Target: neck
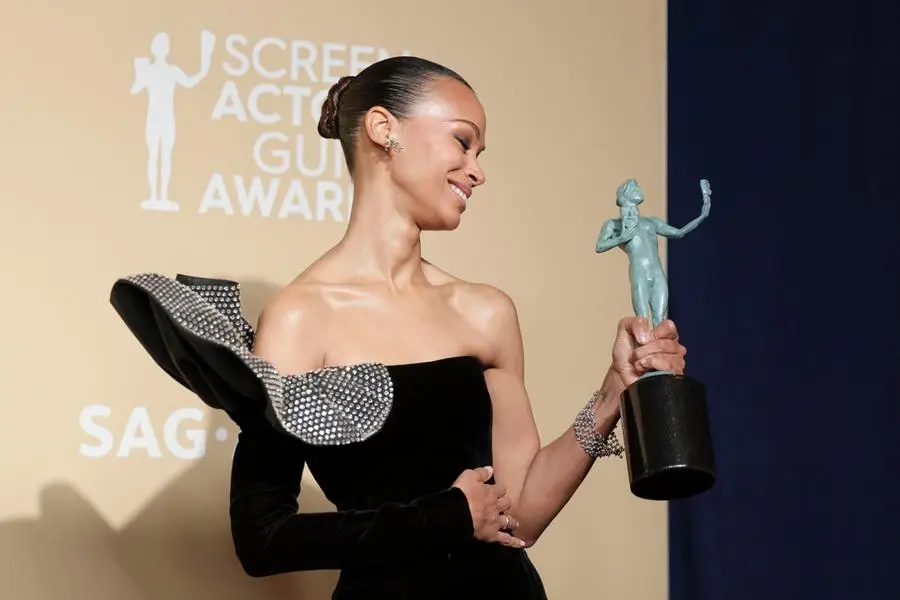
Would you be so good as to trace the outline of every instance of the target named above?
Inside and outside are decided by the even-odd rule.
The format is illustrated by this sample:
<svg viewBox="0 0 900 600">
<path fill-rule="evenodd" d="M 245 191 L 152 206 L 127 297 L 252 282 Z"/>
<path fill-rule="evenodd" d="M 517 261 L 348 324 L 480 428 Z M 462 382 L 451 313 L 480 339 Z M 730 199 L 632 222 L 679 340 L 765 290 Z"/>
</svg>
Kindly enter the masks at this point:
<svg viewBox="0 0 900 600">
<path fill-rule="evenodd" d="M 403 288 L 423 279 L 420 235 L 421 231 L 409 217 L 398 210 L 393 198 L 383 197 L 385 186 L 371 185 L 362 182 L 354 186 L 352 211 L 346 231 L 338 246 L 339 251 L 355 265 L 354 276 L 364 280 L 383 282 L 393 288 Z"/>
</svg>

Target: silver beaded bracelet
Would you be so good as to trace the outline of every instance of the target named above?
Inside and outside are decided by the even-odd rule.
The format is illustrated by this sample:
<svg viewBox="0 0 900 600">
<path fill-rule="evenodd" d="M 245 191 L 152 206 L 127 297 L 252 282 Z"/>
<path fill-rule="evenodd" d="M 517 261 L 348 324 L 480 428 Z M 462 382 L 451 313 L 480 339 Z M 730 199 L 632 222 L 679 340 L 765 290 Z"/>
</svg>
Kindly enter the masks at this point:
<svg viewBox="0 0 900 600">
<path fill-rule="evenodd" d="M 623 457 L 625 449 L 618 440 L 614 429 L 604 436 L 597 432 L 595 406 L 600 392 L 595 390 L 590 400 L 578 413 L 574 421 L 574 433 L 579 444 L 586 453 L 593 458 L 600 458 L 608 456 L 614 456 Z"/>
</svg>

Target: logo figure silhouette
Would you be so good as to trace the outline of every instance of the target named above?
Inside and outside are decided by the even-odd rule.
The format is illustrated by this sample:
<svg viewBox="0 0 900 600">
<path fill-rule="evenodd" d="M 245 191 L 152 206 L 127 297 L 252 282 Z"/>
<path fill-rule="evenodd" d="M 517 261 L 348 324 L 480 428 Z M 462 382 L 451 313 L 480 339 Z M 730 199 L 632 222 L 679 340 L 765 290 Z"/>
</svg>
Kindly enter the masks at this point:
<svg viewBox="0 0 900 600">
<path fill-rule="evenodd" d="M 201 33 L 201 69 L 196 75 L 188 76 L 181 68 L 166 61 L 170 51 L 170 42 L 168 34 L 161 32 L 155 35 L 149 48 L 153 58 L 141 57 L 134 59 L 135 78 L 130 91 L 134 95 L 146 90 L 148 97 L 145 131 L 145 136 L 148 152 L 147 171 L 150 195 L 140 206 L 145 210 L 176 212 L 180 209 L 178 203 L 169 199 L 169 187 L 172 171 L 172 153 L 176 137 L 176 129 L 174 103 L 175 90 L 179 85 L 189 89 L 194 87 L 208 75 L 215 43 L 215 35 L 208 30 Z"/>
</svg>

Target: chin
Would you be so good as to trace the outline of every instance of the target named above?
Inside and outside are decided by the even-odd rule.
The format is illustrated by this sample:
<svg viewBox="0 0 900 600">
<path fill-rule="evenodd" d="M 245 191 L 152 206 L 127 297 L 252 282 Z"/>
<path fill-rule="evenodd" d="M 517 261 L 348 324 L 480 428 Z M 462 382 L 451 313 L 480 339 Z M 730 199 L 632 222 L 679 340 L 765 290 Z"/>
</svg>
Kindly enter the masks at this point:
<svg viewBox="0 0 900 600">
<path fill-rule="evenodd" d="M 419 225 L 423 231 L 451 231 L 457 229 L 461 223 L 461 218 L 459 214 L 455 216 L 443 216 L 442 218 L 429 220 L 428 222 Z"/>
<path fill-rule="evenodd" d="M 451 222 L 446 223 L 446 225 L 442 229 L 446 231 L 452 231 L 458 228 L 461 224 L 461 220 L 458 216 L 456 219 Z"/>
<path fill-rule="evenodd" d="M 427 215 L 422 215 L 422 219 L 418 223 L 419 228 L 424 231 L 449 231 L 454 230 L 460 226 L 463 212 L 457 204 L 449 204 L 434 207 Z"/>
</svg>

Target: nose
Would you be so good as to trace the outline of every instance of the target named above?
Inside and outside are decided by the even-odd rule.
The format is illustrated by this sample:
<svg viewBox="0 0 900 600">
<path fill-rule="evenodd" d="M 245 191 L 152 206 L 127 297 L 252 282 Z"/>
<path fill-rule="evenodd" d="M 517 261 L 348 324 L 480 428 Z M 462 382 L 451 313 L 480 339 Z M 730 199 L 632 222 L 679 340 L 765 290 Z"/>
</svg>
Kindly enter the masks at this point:
<svg viewBox="0 0 900 600">
<path fill-rule="evenodd" d="M 477 162 L 473 162 L 475 163 L 467 169 L 467 176 L 471 182 L 473 187 L 476 187 L 482 185 L 486 182 L 486 175 Z"/>
</svg>

